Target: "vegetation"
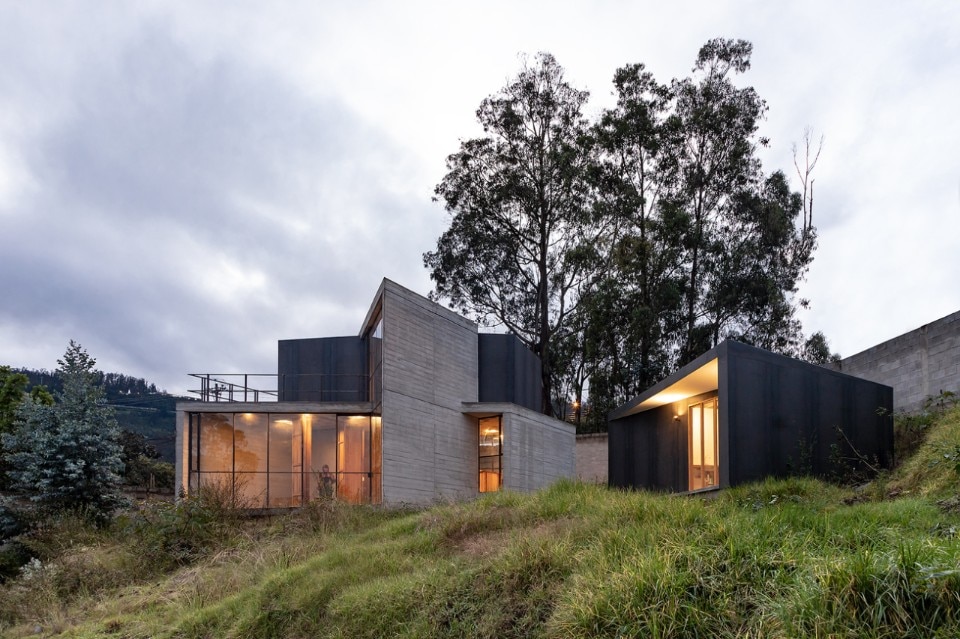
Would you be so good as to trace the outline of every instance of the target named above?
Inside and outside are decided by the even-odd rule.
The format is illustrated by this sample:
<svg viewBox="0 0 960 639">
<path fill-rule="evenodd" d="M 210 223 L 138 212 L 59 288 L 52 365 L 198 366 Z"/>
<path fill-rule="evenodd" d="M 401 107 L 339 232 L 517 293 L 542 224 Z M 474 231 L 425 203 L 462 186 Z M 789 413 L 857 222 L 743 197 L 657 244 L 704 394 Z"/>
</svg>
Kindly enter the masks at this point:
<svg viewBox="0 0 960 639">
<path fill-rule="evenodd" d="M 534 495 L 492 494 L 470 503 L 441 505 L 416 512 L 318 502 L 298 513 L 261 520 L 243 520 L 222 496 L 208 493 L 177 505 L 149 504 L 99 530 L 67 517 L 34 534 L 29 543 L 36 560 L 0 590 L 0 621 L 10 637 L 39 634 L 78 637 L 384 637 L 693 637 L 947 637 L 960 635 L 960 516 L 957 512 L 960 472 L 944 455 L 960 449 L 960 408 L 951 408 L 929 427 L 929 439 L 900 470 L 859 492 L 809 479 L 772 480 L 721 492 L 711 500 L 611 490 L 567 481 Z"/>
<path fill-rule="evenodd" d="M 118 373 L 95 371 L 94 383 L 103 389 L 106 401 L 114 411 L 118 424 L 122 431 L 142 435 L 159 454 L 159 458 L 172 463 L 174 459 L 175 403 L 186 399 L 168 394 L 146 380 Z M 44 385 L 54 392 L 62 389 L 62 382 L 56 372 L 23 368 L 13 372 L 27 376 L 31 389 Z"/>
<path fill-rule="evenodd" d="M 476 113 L 485 135 L 461 142 L 459 151 L 447 159 L 447 173 L 434 192 L 451 215 L 450 226 L 423 260 L 435 284 L 434 294 L 485 324 L 506 327 L 538 354 L 543 364 L 544 413 L 581 404 L 589 387 L 591 414 L 598 418 L 727 337 L 824 364 L 834 358 L 822 333 L 804 340 L 796 310 L 807 303 L 795 294 L 813 258 L 818 238 L 813 223 L 813 171 L 821 150 L 807 131 L 803 158 L 794 160 L 802 192 L 793 192 L 783 171 L 764 172 L 757 150 L 770 142 L 757 134 L 767 106 L 752 87 L 739 87 L 736 79 L 750 68 L 752 46 L 744 40 L 712 39 L 700 49 L 691 76 L 661 83 L 641 64 L 623 66 L 613 76 L 617 104 L 590 123 L 583 114 L 588 94 L 567 84 L 557 60 L 543 53 L 500 91 L 484 100 Z"/>
<path fill-rule="evenodd" d="M 19 407 L 12 431 L 2 435 L 4 459 L 11 488 L 49 512 L 72 511 L 98 521 L 104 521 L 122 501 L 119 489 L 123 467 L 119 434 L 111 409 L 104 405 L 103 390 L 95 385 L 94 360 L 80 345 L 72 341 L 62 359 L 58 360 L 62 389 L 56 393 L 56 401 L 50 405 L 27 398 Z"/>
<path fill-rule="evenodd" d="M 553 341 L 567 330 L 582 290 L 598 265 L 595 254 L 602 230 L 590 215 L 588 175 L 590 156 L 586 119 L 581 112 L 589 94 L 573 88 L 563 78 L 563 70 L 550 54 L 542 54 L 500 92 L 484 100 L 476 113 L 486 137 L 462 142 L 460 151 L 447 159 L 447 174 L 435 190 L 453 216 L 450 228 L 439 238 L 437 251 L 423 255 L 439 295 L 484 322 L 505 326 L 535 352 L 542 361 L 543 412 L 552 413 Z"/>
</svg>

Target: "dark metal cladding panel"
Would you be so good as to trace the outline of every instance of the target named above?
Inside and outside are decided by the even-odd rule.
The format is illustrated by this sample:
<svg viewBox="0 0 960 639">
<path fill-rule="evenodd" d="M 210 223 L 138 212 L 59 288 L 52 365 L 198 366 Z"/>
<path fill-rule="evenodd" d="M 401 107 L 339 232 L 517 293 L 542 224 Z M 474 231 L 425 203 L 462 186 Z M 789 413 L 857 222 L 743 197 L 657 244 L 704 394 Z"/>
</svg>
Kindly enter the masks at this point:
<svg viewBox="0 0 960 639">
<path fill-rule="evenodd" d="M 892 409 L 892 388 L 835 372 L 831 370 L 744 345 L 731 343 L 728 353 L 729 387 L 727 391 L 729 406 L 727 426 L 732 450 L 729 469 L 731 485 L 763 479 L 768 476 L 784 476 L 802 474 L 828 475 L 836 470 L 835 446 L 844 443 L 838 427 L 859 453 L 888 467 L 892 462 L 892 421 L 879 413 Z"/>
<path fill-rule="evenodd" d="M 836 450 L 854 458 L 859 454 L 887 469 L 893 465 L 892 388 L 739 343 L 727 341 L 716 349 L 719 360 L 719 407 L 721 486 L 731 486 L 768 477 L 807 474 L 826 476 L 836 471 Z M 712 395 L 708 394 L 609 421 L 609 474 L 611 486 L 683 491 L 687 489 L 687 406 Z M 839 427 L 850 443 L 838 434 Z M 851 443 L 857 452 L 848 450 Z M 684 416 L 675 421 L 673 415 Z"/>
<path fill-rule="evenodd" d="M 367 353 L 366 340 L 357 336 L 282 340 L 278 342 L 278 365 L 280 401 L 367 401 L 368 390 L 367 371 Z"/>
<path fill-rule="evenodd" d="M 542 393 L 541 364 L 539 358 L 522 343 L 515 335 L 503 334 L 478 334 L 478 396 L 480 402 L 509 402 L 540 412 L 542 405 Z"/>
</svg>

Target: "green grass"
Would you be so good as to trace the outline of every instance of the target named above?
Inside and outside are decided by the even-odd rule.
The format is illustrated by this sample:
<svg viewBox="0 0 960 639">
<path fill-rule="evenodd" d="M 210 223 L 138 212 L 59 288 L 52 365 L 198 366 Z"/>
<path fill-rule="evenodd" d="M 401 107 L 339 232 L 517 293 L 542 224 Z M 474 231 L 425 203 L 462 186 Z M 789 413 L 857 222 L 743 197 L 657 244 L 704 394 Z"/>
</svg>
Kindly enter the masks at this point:
<svg viewBox="0 0 960 639">
<path fill-rule="evenodd" d="M 567 481 L 534 495 L 494 494 L 470 503 L 440 505 L 419 512 L 325 505 L 266 521 L 234 521 L 217 533 L 222 540 L 197 548 L 176 566 L 150 555 L 167 546 L 141 534 L 73 534 L 81 543 L 63 546 L 33 577 L 8 584 L 0 593 L 0 614 L 11 637 L 40 634 L 76 637 L 637 637 L 960 637 L 960 519 L 948 498 L 958 496 L 960 476 L 941 451 L 960 443 L 960 412 L 953 410 L 936 423 L 915 457 L 877 489 L 860 493 L 810 479 L 773 480 L 724 491 L 711 500 L 614 491 Z M 101 576 L 88 587 L 75 579 L 89 566 L 97 566 Z"/>
</svg>

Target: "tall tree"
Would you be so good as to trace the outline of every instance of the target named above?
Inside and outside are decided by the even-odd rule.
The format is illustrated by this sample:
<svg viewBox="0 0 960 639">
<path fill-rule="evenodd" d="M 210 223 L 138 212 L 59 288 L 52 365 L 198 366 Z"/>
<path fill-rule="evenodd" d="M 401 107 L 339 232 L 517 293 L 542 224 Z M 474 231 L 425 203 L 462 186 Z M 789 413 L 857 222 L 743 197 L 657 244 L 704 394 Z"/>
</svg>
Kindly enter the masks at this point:
<svg viewBox="0 0 960 639">
<path fill-rule="evenodd" d="M 676 189 L 677 175 L 674 146 L 677 138 L 677 120 L 672 114 L 673 96 L 669 86 L 659 84 L 641 63 L 619 68 L 614 77 L 618 105 L 604 112 L 593 129 L 597 147 L 595 176 L 597 214 L 613 222 L 604 276 L 585 298 L 584 340 L 591 371 L 592 418 L 602 418 L 607 410 L 661 378 L 669 368 L 671 350 L 676 339 L 676 321 L 680 287 L 679 272 L 681 225 L 673 210 L 662 206 Z"/>
<path fill-rule="evenodd" d="M 694 77 L 674 81 L 672 87 L 675 98 L 675 114 L 679 121 L 676 155 L 681 188 L 673 194 L 674 204 L 686 213 L 689 225 L 685 237 L 687 256 L 684 318 L 685 328 L 680 353 L 681 362 L 689 361 L 714 344 L 719 335 L 719 325 L 710 319 L 710 310 L 705 302 L 712 272 L 723 263 L 711 250 L 723 246 L 724 216 L 730 211 L 731 201 L 737 194 L 755 188 L 761 180 L 760 162 L 755 153 L 757 144 L 766 144 L 766 140 L 755 137 L 759 122 L 766 110 L 766 105 L 752 87 L 740 88 L 734 85 L 732 76 L 749 70 L 752 45 L 744 40 L 713 39 L 701 48 L 694 67 Z"/>
<path fill-rule="evenodd" d="M 95 360 L 78 344 L 72 341 L 62 359 L 58 360 L 58 373 L 64 385 L 52 406 L 29 400 L 21 404 L 13 432 L 3 435 L 4 455 L 14 489 L 28 495 L 30 499 L 51 510 L 76 510 L 96 520 L 103 520 L 123 501 L 119 489 L 123 467 L 118 429 L 111 409 L 105 405 L 103 390 L 96 383 L 99 374 L 94 370 Z"/>
<path fill-rule="evenodd" d="M 600 233 L 589 205 L 590 188 L 586 179 L 590 154 L 588 127 L 582 111 L 588 95 L 565 82 L 563 70 L 551 54 L 540 54 L 498 93 L 483 100 L 476 114 L 485 136 L 461 142 L 460 150 L 447 158 L 447 173 L 434 192 L 452 216 L 449 229 L 438 239 L 437 249 L 422 256 L 435 284 L 434 298 L 446 298 L 457 308 L 488 325 L 500 325 L 515 334 L 540 357 L 543 367 L 543 413 L 551 414 L 555 362 L 554 341 L 568 333 L 570 319 L 595 268 Z"/>
</svg>

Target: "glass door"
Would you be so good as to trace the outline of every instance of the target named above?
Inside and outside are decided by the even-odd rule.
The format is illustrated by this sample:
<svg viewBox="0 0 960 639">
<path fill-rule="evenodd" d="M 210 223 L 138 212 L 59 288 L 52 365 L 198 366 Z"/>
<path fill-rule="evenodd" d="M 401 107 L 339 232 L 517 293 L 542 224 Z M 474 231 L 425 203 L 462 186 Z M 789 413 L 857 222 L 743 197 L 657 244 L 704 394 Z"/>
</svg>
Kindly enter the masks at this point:
<svg viewBox="0 0 960 639">
<path fill-rule="evenodd" d="M 718 421 L 717 398 L 713 398 L 690 406 L 688 412 L 689 418 L 688 457 L 689 479 L 689 490 L 699 490 L 717 485 L 719 477 L 718 442 Z"/>
</svg>

